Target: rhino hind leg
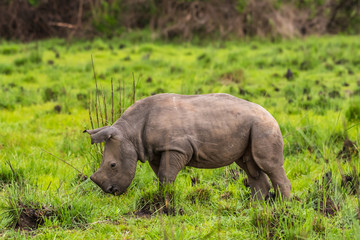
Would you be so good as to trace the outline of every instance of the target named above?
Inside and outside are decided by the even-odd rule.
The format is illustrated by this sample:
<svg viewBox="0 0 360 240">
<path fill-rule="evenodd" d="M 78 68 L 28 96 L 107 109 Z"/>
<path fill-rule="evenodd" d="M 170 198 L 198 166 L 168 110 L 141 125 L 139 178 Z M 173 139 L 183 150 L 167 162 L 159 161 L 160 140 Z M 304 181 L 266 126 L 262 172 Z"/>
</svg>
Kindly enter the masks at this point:
<svg viewBox="0 0 360 240">
<path fill-rule="evenodd" d="M 256 164 L 253 159 L 251 154 L 250 145 L 246 150 L 242 158 L 236 161 L 237 165 L 243 169 L 246 173 L 248 177 L 248 183 L 250 187 L 251 191 L 252 197 L 255 200 L 261 200 L 266 199 L 267 195 L 268 197 L 270 187 L 270 183 L 268 177 L 261 170 Z"/>
<path fill-rule="evenodd" d="M 283 166 L 278 169 L 276 169 L 271 172 L 267 173 L 271 180 L 273 186 L 275 190 L 276 195 L 279 196 L 280 196 L 286 199 L 290 199 L 291 185 L 291 184 L 286 175 L 284 170 Z"/>
<path fill-rule="evenodd" d="M 256 164 L 261 170 L 263 172 L 267 174 L 270 179 L 275 190 L 276 195 L 286 199 L 290 199 L 291 183 L 287 177 L 283 166 L 284 162 L 283 155 L 283 145 L 281 133 L 279 128 L 272 125 L 260 125 L 262 126 L 257 126 L 252 129 L 251 138 L 251 143 L 252 147 L 251 150 L 252 156 Z M 268 130 L 272 128 L 272 132 Z"/>
<path fill-rule="evenodd" d="M 256 179 L 251 177 L 248 177 L 248 182 L 250 186 L 253 199 L 256 200 L 263 200 L 267 198 L 269 193 L 270 185 L 268 177 L 262 172 L 260 172 L 258 177 Z"/>
</svg>

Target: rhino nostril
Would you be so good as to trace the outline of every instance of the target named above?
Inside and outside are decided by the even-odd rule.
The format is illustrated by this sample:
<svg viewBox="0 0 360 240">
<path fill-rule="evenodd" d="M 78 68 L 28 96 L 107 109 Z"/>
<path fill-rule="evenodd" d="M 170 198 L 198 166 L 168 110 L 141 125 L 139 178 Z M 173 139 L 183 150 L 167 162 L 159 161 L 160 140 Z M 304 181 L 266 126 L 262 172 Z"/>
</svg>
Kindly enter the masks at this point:
<svg viewBox="0 0 360 240">
<path fill-rule="evenodd" d="M 113 186 L 111 186 L 106 190 L 110 193 L 114 192 L 113 191 Z"/>
</svg>

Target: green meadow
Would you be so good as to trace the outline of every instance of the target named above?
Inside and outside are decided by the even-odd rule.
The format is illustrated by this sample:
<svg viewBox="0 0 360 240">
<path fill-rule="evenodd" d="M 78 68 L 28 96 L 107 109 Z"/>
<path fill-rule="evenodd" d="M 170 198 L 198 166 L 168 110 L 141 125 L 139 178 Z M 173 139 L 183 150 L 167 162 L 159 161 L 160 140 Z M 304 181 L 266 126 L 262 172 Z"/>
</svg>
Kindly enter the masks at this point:
<svg viewBox="0 0 360 240">
<path fill-rule="evenodd" d="M 360 239 L 359 171 L 360 167 L 359 147 L 360 137 L 360 45 L 359 36 L 328 36 L 276 41 L 253 39 L 246 40 L 175 42 L 153 41 L 147 33 L 132 33 L 123 38 L 66 41 L 61 39 L 54 39 L 25 43 L 2 41 L 0 45 L 0 234 L 1 238 L 70 239 Z M 159 93 L 202 94 L 218 92 L 228 93 L 259 104 L 269 111 L 279 123 L 284 139 L 285 170 L 292 184 L 292 199 L 288 201 L 274 200 L 252 201 L 245 173 L 235 164 L 219 169 L 198 169 L 187 167 L 180 172 L 174 185 L 174 197 L 171 211 L 159 201 L 157 178 L 148 163 L 138 163 L 135 178 L 125 194 L 118 196 L 106 194 L 88 178 L 98 167 L 101 161 L 101 146 L 92 146 L 88 135 L 83 130 L 109 125 L 133 102 L 133 94 L 137 100 Z M 99 95 L 96 116 L 95 99 Z M 114 110 L 112 115 L 112 93 Z M 89 105 L 92 121 L 89 117 Z"/>
</svg>

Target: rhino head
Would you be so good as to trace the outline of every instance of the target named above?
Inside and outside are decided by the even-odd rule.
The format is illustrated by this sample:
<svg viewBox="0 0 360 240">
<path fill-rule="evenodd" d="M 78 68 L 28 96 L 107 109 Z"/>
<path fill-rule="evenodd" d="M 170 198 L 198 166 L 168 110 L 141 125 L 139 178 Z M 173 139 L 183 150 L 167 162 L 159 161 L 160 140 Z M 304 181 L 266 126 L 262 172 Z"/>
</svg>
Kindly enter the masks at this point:
<svg viewBox="0 0 360 240">
<path fill-rule="evenodd" d="M 90 134 L 91 140 L 91 144 L 105 142 L 105 147 L 102 162 L 99 169 L 89 178 L 95 183 L 105 192 L 117 195 L 124 193 L 133 180 L 135 174 L 137 162 L 137 153 L 132 143 L 127 139 L 123 135 L 117 128 L 111 126 L 107 126 L 96 129 L 83 131 Z"/>
</svg>

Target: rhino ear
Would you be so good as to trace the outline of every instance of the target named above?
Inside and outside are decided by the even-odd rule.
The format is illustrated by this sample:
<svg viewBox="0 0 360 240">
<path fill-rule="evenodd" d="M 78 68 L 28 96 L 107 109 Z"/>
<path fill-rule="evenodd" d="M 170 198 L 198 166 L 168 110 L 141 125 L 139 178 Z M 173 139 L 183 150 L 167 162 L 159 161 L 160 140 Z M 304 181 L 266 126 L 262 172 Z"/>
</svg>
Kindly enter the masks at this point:
<svg viewBox="0 0 360 240">
<path fill-rule="evenodd" d="M 91 140 L 91 144 L 104 142 L 105 141 L 116 135 L 117 131 L 118 130 L 114 128 L 109 126 L 105 126 L 107 127 L 104 127 L 92 130 L 84 130 L 84 132 L 86 132 L 90 134 Z"/>
<path fill-rule="evenodd" d="M 83 133 L 85 133 L 85 132 L 91 135 L 94 134 L 98 133 L 98 132 L 108 128 L 111 126 L 105 126 L 103 127 L 91 130 L 84 130 Z"/>
</svg>

